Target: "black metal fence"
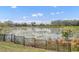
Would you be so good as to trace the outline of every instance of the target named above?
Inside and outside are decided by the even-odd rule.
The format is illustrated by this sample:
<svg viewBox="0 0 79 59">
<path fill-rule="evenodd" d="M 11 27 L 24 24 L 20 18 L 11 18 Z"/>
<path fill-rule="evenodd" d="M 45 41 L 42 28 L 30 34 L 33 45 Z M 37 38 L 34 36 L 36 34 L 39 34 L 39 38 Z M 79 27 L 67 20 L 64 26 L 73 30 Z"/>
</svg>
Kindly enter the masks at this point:
<svg viewBox="0 0 79 59">
<path fill-rule="evenodd" d="M 68 52 L 74 51 L 74 48 L 77 48 L 75 51 L 79 50 L 79 48 L 76 46 L 74 46 L 73 50 L 71 44 L 72 43 L 68 43 L 60 44 L 58 40 L 53 40 L 49 39 L 49 40 L 40 39 L 30 38 L 26 38 L 23 36 L 17 36 L 13 34 L 0 34 L 0 41 L 15 42 L 13 43 L 21 44 L 25 46 L 29 46 L 37 48 L 47 49 L 53 51 L 61 51 L 63 52 L 67 51 L 65 52 L 70 51 Z"/>
</svg>

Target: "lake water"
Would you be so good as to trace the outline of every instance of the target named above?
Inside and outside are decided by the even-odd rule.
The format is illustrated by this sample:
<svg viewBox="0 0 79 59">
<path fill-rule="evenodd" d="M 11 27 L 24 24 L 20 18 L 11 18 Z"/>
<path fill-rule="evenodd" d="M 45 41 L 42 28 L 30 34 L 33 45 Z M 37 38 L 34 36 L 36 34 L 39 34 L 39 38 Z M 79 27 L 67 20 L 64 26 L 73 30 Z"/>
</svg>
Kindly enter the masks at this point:
<svg viewBox="0 0 79 59">
<path fill-rule="evenodd" d="M 13 28 L 9 29 L 8 34 L 15 34 L 17 36 L 24 36 L 26 38 L 31 38 L 42 39 L 46 40 L 51 39 L 62 39 L 62 33 L 61 33 L 63 30 L 63 28 L 42 28 L 28 27 L 24 28 L 18 27 L 20 28 L 17 27 L 15 28 Z M 79 32 L 75 33 L 74 32 L 74 36 L 79 38 Z"/>
<path fill-rule="evenodd" d="M 62 37 L 62 33 L 61 35 L 62 29 L 63 28 L 34 28 L 28 27 L 24 29 L 22 28 L 14 28 L 10 30 L 9 34 L 15 34 L 17 36 L 24 36 L 26 38 L 31 38 L 42 39 L 46 40 L 51 39 L 61 39 Z"/>
</svg>

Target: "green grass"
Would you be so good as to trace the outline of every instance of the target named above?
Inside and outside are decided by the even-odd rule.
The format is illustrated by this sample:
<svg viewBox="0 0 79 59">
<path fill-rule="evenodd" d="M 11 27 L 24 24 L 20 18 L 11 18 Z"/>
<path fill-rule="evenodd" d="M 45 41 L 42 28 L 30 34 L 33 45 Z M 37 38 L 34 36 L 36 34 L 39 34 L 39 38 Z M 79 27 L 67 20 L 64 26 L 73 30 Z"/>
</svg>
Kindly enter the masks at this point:
<svg viewBox="0 0 79 59">
<path fill-rule="evenodd" d="M 47 52 L 48 50 L 37 48 L 29 47 L 18 44 L 15 44 L 11 42 L 0 42 L 0 52 Z"/>
</svg>

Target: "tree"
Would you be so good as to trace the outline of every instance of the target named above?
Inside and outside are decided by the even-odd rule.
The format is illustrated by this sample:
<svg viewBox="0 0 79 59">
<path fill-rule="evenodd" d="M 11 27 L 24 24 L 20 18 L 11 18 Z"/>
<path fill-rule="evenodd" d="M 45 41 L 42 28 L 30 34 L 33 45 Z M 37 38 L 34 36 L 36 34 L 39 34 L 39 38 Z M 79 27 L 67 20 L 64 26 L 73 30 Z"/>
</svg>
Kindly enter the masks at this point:
<svg viewBox="0 0 79 59">
<path fill-rule="evenodd" d="M 6 21 L 3 23 L 7 26 L 13 26 L 14 23 L 10 20 Z"/>
<path fill-rule="evenodd" d="M 36 25 L 36 22 L 31 22 L 32 27 L 33 26 Z"/>
<path fill-rule="evenodd" d="M 41 23 L 40 22 L 40 26 L 45 26 L 45 24 Z"/>
</svg>

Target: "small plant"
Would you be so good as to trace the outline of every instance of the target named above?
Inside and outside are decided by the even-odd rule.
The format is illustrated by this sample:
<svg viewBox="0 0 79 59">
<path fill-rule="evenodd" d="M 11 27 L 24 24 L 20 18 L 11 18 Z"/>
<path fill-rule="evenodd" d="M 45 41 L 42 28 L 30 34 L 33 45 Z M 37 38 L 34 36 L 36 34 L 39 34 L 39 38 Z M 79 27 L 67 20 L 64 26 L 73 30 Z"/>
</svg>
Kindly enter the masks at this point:
<svg viewBox="0 0 79 59">
<path fill-rule="evenodd" d="M 70 53 L 71 50 L 71 43 L 69 41 L 69 37 L 73 36 L 72 35 L 72 31 L 70 29 L 68 30 L 64 30 L 62 33 L 62 35 L 65 39 L 66 40 L 67 48 Z"/>
<path fill-rule="evenodd" d="M 73 36 L 72 35 L 72 31 L 70 30 L 65 30 L 62 32 L 62 36 L 66 39 L 64 40 L 69 40 L 69 37 Z"/>
</svg>

